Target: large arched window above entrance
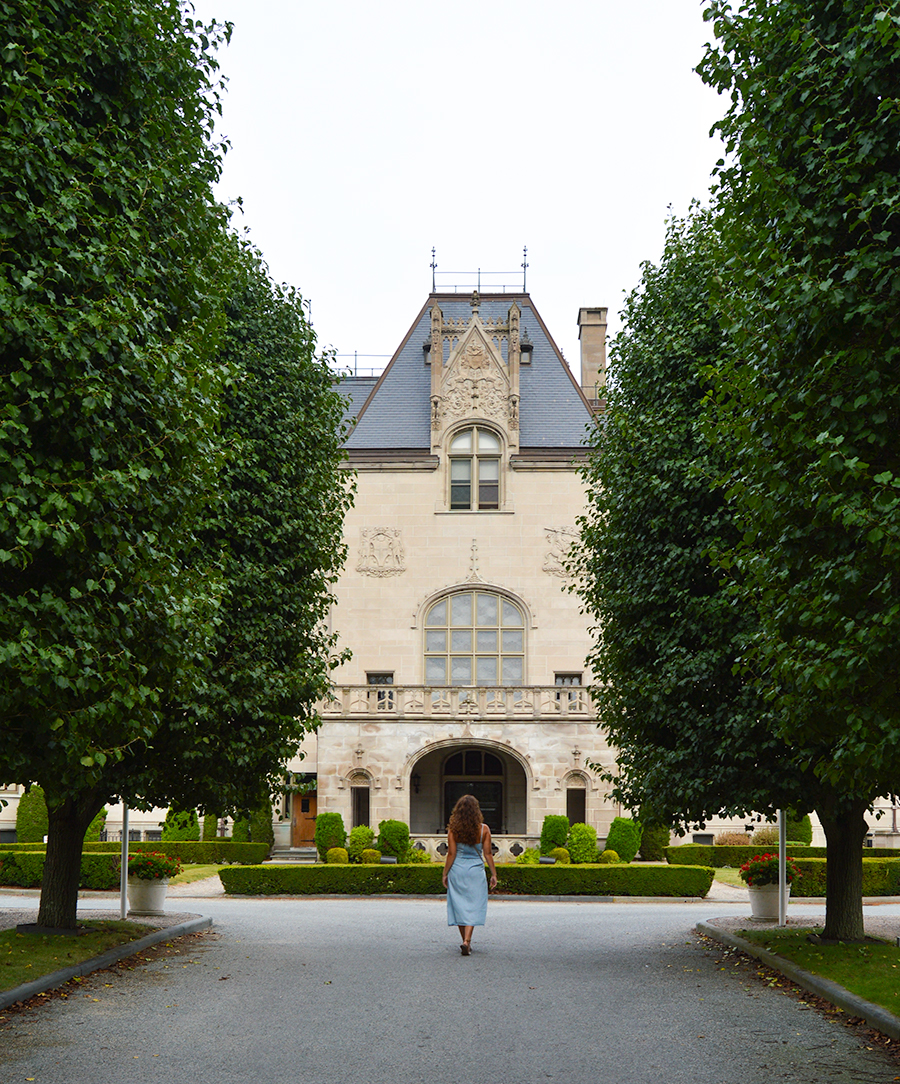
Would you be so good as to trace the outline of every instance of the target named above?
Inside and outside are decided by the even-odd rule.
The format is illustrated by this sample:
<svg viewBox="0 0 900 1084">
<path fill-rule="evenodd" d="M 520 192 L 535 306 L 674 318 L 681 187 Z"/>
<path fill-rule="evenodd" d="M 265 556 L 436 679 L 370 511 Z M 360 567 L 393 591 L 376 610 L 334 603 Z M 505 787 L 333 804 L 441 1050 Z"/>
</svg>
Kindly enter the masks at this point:
<svg viewBox="0 0 900 1084">
<path fill-rule="evenodd" d="M 455 593 L 439 600 L 430 607 L 425 616 L 425 683 L 431 685 L 480 686 L 521 686 L 525 679 L 525 620 L 521 609 L 509 599 L 495 592 L 474 590 Z"/>
<path fill-rule="evenodd" d="M 451 439 L 449 446 L 450 481 L 450 510 L 463 510 L 496 511 L 500 506 L 500 465 L 502 446 L 500 438 L 493 430 L 479 426 L 473 426 L 457 432 Z"/>
</svg>

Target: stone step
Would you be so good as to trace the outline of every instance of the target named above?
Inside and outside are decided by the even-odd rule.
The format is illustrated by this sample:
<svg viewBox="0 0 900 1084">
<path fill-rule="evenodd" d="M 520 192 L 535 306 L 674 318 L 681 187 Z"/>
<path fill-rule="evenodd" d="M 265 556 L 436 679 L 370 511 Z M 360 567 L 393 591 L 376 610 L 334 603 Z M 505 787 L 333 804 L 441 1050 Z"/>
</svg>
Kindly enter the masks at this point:
<svg viewBox="0 0 900 1084">
<path fill-rule="evenodd" d="M 275 848 L 263 864 L 289 864 L 293 863 L 312 864 L 317 861 L 317 848 L 313 847 L 287 848 Z"/>
</svg>

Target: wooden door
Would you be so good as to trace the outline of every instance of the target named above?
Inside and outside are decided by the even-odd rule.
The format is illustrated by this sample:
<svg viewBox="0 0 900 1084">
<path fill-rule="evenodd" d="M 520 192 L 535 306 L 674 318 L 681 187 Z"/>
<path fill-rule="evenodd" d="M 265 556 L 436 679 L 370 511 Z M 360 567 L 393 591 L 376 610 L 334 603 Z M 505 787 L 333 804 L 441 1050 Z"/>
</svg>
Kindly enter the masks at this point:
<svg viewBox="0 0 900 1084">
<path fill-rule="evenodd" d="M 314 846 L 315 834 L 316 808 L 316 794 L 307 795 L 293 794 L 291 830 L 291 847 L 297 847 Z"/>
</svg>

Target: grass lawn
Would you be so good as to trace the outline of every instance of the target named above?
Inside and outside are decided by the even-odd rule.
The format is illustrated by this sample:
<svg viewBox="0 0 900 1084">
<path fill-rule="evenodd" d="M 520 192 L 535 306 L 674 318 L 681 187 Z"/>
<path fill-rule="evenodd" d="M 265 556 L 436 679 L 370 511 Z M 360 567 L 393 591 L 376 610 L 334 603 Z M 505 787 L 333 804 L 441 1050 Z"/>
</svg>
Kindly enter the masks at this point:
<svg viewBox="0 0 900 1084">
<path fill-rule="evenodd" d="M 91 922 L 92 932 L 76 937 L 24 934 L 18 934 L 12 929 L 0 932 L 0 990 L 7 990 L 63 968 L 77 964 L 96 956 L 115 946 L 142 938 L 158 927 L 145 924 L 119 920 Z"/>
<path fill-rule="evenodd" d="M 225 868 L 220 864 L 192 864 L 185 865 L 182 872 L 170 880 L 170 884 L 176 885 L 181 884 L 188 884 L 217 875 L 220 869 Z"/>
<path fill-rule="evenodd" d="M 808 971 L 836 982 L 851 992 L 900 1016 L 900 947 L 886 942 L 848 943 L 821 945 L 812 944 L 806 939 L 809 929 L 765 930 L 738 930 L 740 936 L 794 962 Z"/>
<path fill-rule="evenodd" d="M 730 885 L 740 887 L 747 887 L 740 878 L 738 869 L 730 867 L 715 868 L 715 880 Z"/>
</svg>

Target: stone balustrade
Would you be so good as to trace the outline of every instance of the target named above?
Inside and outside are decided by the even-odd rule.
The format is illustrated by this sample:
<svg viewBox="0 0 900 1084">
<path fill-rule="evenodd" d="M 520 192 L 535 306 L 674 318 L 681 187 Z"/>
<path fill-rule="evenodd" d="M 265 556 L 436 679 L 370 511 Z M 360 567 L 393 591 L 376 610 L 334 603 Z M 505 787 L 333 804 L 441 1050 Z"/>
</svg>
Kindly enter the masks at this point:
<svg viewBox="0 0 900 1084">
<path fill-rule="evenodd" d="M 379 685 L 339 685 L 334 687 L 331 697 L 319 706 L 321 718 L 356 718 L 406 720 L 454 718 L 495 720 L 542 721 L 568 719 L 579 722 L 591 722 L 597 718 L 587 688 L 583 686 L 536 686 L 498 687 Z"/>
</svg>

